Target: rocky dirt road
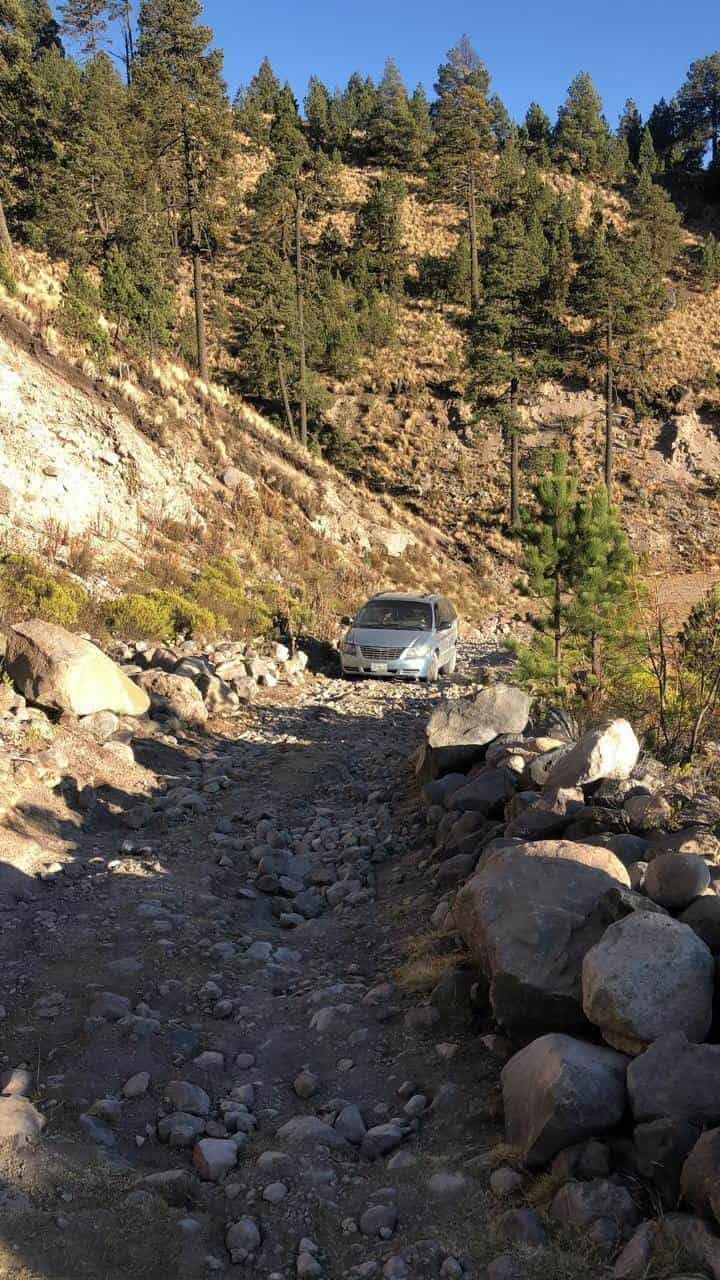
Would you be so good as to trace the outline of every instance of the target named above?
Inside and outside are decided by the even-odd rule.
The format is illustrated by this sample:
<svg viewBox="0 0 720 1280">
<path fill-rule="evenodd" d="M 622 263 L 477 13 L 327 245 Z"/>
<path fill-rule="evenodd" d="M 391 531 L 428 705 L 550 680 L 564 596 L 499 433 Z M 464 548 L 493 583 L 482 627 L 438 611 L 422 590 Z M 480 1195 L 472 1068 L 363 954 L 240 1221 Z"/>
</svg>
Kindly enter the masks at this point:
<svg viewBox="0 0 720 1280">
<path fill-rule="evenodd" d="M 22 877 L 0 910 L 0 962 L 3 972 L 0 1079 L 32 1103 L 43 1132 L 36 1143 L 3 1147 L 0 1169 L 0 1275 L 5 1280 L 194 1280 L 210 1276 L 319 1277 L 477 1277 L 518 1233 L 517 1215 L 488 1190 L 502 1132 L 497 1085 L 503 1058 L 472 1002 L 472 972 L 463 969 L 456 935 L 442 933 L 430 838 L 409 760 L 431 706 L 448 688 L 316 678 L 301 690 L 280 690 L 227 732 L 140 742 L 134 748 L 158 781 L 154 818 L 140 833 L 125 831 L 99 807 L 79 822 L 48 821 L 54 864 L 39 878 Z M 489 655 L 478 648 L 467 655 L 455 692 Z M 160 805 L 169 786 L 175 820 Z"/>
</svg>

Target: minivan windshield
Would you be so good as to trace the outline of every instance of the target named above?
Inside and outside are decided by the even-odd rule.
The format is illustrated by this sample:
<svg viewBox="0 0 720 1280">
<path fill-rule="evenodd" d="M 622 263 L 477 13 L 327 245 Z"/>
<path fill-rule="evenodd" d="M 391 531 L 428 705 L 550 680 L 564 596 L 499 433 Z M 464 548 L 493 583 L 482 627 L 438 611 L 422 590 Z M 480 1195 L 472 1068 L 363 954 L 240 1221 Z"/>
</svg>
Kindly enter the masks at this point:
<svg viewBox="0 0 720 1280">
<path fill-rule="evenodd" d="M 360 610 L 355 620 L 355 626 L 366 628 L 420 631 L 431 631 L 433 626 L 433 613 L 431 604 L 412 601 L 388 601 L 376 600 L 368 603 Z"/>
</svg>

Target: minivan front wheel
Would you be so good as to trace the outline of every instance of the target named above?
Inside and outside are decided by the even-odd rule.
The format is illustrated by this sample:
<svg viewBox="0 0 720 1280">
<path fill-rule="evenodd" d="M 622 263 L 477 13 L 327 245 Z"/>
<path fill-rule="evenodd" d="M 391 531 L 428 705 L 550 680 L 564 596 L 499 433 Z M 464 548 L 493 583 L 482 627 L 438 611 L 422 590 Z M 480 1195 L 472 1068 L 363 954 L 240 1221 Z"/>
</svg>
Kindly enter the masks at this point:
<svg viewBox="0 0 720 1280">
<path fill-rule="evenodd" d="M 450 657 L 442 669 L 442 674 L 446 676 L 452 675 L 455 671 L 457 663 L 457 650 L 454 648 Z"/>
<path fill-rule="evenodd" d="M 437 654 L 433 654 L 429 662 L 425 679 L 428 683 L 437 681 L 440 669 L 438 656 Z"/>
</svg>

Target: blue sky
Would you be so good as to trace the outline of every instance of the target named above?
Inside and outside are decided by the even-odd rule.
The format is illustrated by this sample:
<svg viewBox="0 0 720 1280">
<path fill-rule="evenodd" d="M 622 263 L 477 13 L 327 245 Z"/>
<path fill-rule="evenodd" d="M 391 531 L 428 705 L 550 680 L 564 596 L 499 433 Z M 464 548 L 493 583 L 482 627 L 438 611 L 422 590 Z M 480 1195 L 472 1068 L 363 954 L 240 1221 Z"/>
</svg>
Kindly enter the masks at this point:
<svg viewBox="0 0 720 1280">
<path fill-rule="evenodd" d="M 720 11 L 710 0 L 691 0 L 687 6 L 660 0 L 606 0 L 602 6 L 585 0 L 537 0 L 484 6 L 461 0 L 258 0 L 241 5 L 235 0 L 205 0 L 205 20 L 215 29 L 217 42 L 224 50 L 226 77 L 232 92 L 249 79 L 266 53 L 281 79 L 288 79 L 302 101 L 309 75 L 313 72 L 331 86 L 344 84 L 353 69 L 378 77 L 386 56 L 394 56 L 410 88 L 421 80 L 430 91 L 437 63 L 462 33 L 466 31 L 491 72 L 493 89 L 501 95 L 513 116 L 520 119 L 534 96 L 553 118 L 572 77 L 581 69 L 591 73 L 602 95 L 608 119 L 613 126 L 627 96 L 633 96 L 645 115 L 660 96 L 670 97 L 681 84 L 690 61 L 720 48 Z"/>
</svg>

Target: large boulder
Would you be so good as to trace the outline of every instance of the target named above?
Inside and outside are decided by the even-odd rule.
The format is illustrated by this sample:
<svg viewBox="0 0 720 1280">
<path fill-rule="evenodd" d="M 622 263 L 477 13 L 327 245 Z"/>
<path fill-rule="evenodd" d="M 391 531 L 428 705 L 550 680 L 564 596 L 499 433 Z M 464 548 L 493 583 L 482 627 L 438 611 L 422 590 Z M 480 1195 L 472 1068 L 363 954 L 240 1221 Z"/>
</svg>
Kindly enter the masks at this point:
<svg viewBox="0 0 720 1280">
<path fill-rule="evenodd" d="M 462 813 L 471 811 L 479 813 L 487 817 L 502 813 L 506 801 L 514 792 L 514 779 L 509 770 L 488 768 L 483 770 L 463 786 L 454 790 L 446 802 L 449 809 Z"/>
<path fill-rule="evenodd" d="M 683 1031 L 672 1029 L 651 1044 L 647 1050 L 632 1061 L 628 1074 L 628 1089 L 633 1114 L 637 1122 L 666 1118 L 690 1121 L 705 1125 L 720 1125 L 720 1045 L 691 1043 Z"/>
<path fill-rule="evenodd" d="M 547 776 L 546 785 L 552 787 L 572 787 L 583 786 L 602 779 L 625 779 L 629 777 L 638 760 L 640 745 L 629 722 L 623 719 L 616 719 L 589 732 L 570 750 L 563 754 Z"/>
<path fill-rule="evenodd" d="M 179 720 L 190 725 L 201 726 L 207 721 L 208 711 L 200 691 L 194 682 L 187 677 L 152 669 L 138 675 L 138 682 L 149 695 L 153 709 L 162 713 L 174 716 Z"/>
<path fill-rule="evenodd" d="M 714 977 L 714 963 L 710 951 L 689 927 L 666 915 L 639 911 L 610 926 L 600 941 L 586 953 L 582 968 L 583 1009 L 589 1021 L 599 1028 L 606 1042 L 625 1052 L 637 1054 L 666 1032 L 677 1029 L 683 1031 L 691 1041 L 703 1041 L 711 1024 Z"/>
<path fill-rule="evenodd" d="M 501 1076 L 507 1141 L 521 1152 L 523 1160 L 530 1167 L 538 1167 L 548 1162 L 561 1150 L 588 1137 L 612 1130 L 622 1120 L 626 1097 L 625 1079 L 627 1060 L 625 1056 L 603 1046 L 594 1045 L 563 1034 L 548 1034 L 537 1039 L 514 1055 L 504 1067 Z"/>
<path fill-rule="evenodd" d="M 118 665 L 91 642 L 53 623 L 35 619 L 15 625 L 8 634 L 5 667 L 16 688 L 27 698 L 46 707 L 83 716 L 102 711 L 111 711 L 121 715 L 139 716 L 147 712 L 150 702 L 147 694 L 124 673 Z"/>
<path fill-rule="evenodd" d="M 584 799 L 582 791 L 576 788 L 549 788 L 537 800 L 511 819 L 506 828 L 506 834 L 529 840 L 546 839 L 559 835 L 564 831 L 584 807 Z"/>
<path fill-rule="evenodd" d="M 602 936 L 611 918 L 598 907 L 609 888 L 629 887 L 628 873 L 612 852 L 565 841 L 497 842 L 489 846 L 475 875 L 458 893 L 454 909 L 456 923 L 471 953 L 489 979 L 491 1002 L 496 1020 L 510 1033 L 526 1039 L 548 1030 L 575 1030 L 586 1025 L 582 1010 L 581 973 L 584 954 Z"/>
<path fill-rule="evenodd" d="M 530 708 L 530 697 L 517 687 L 499 683 L 483 689 L 475 697 L 441 702 L 433 712 L 426 726 L 425 741 L 418 757 L 417 770 L 422 776 L 435 778 L 454 770 L 467 768 L 482 756 L 485 746 L 500 735 L 522 733 L 527 724 Z"/>
<path fill-rule="evenodd" d="M 644 891 L 655 902 L 673 911 L 681 911 L 686 908 L 705 891 L 710 882 L 710 873 L 707 865 L 703 858 L 696 854 L 668 852 L 655 857 L 649 864 L 644 880 Z"/>
</svg>

